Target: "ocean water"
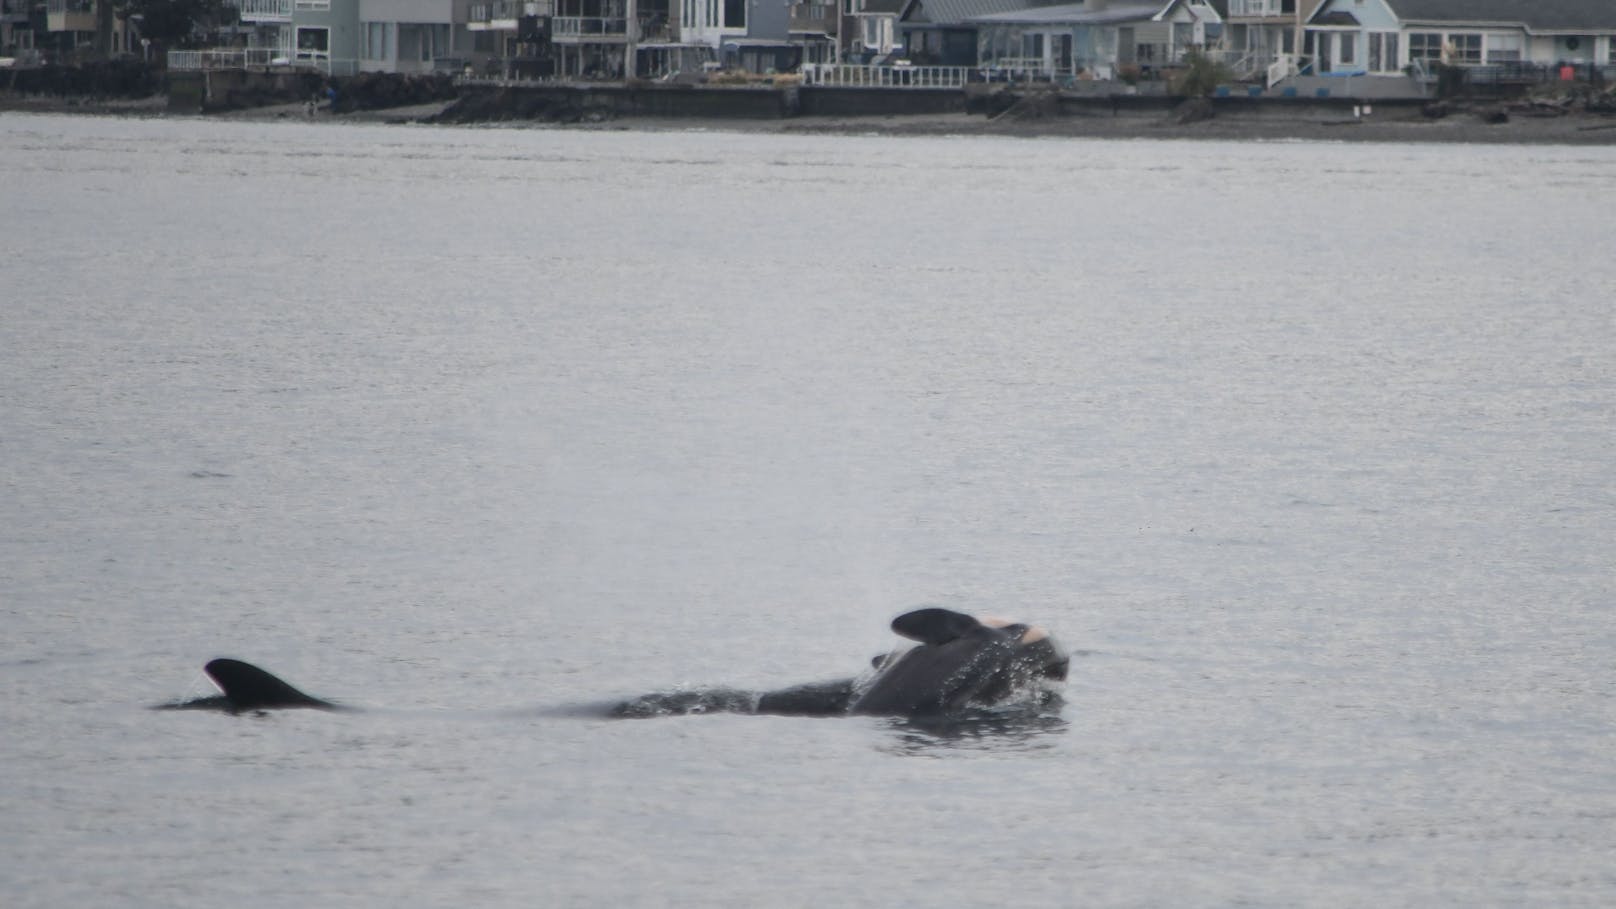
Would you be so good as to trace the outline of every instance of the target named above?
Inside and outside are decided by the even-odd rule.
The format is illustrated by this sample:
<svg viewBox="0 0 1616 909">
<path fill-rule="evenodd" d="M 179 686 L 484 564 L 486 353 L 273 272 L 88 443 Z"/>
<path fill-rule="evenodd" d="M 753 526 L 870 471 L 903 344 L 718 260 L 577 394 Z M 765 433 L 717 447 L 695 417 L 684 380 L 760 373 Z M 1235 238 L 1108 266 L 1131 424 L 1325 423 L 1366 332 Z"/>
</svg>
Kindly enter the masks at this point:
<svg viewBox="0 0 1616 909">
<path fill-rule="evenodd" d="M 9 907 L 186 906 L 1599 906 L 1616 900 L 1616 263 L 1611 234 L 1616 148 L 833 137 L 757 133 L 459 129 L 0 115 L 5 254 L 0 287 L 0 902 Z M 929 728 L 881 718 L 812 719 L 723 715 L 606 721 L 590 705 L 687 686 L 775 687 L 851 674 L 892 645 L 891 616 L 923 603 L 1041 622 L 1076 653 L 1060 719 L 1031 728 Z M 201 663 L 228 654 L 362 711 L 234 716 L 147 708 L 206 692 Z"/>
</svg>

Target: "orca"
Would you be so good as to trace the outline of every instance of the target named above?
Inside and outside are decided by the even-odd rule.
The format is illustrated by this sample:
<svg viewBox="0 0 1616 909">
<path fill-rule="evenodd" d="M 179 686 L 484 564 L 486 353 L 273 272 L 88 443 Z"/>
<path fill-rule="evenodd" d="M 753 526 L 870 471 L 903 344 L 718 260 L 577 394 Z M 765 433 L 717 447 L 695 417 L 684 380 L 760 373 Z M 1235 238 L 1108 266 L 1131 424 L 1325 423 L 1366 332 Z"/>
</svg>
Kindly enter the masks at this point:
<svg viewBox="0 0 1616 909">
<path fill-rule="evenodd" d="M 903 614 L 893 621 L 891 630 L 922 645 L 886 656 L 877 664 L 875 677 L 859 692 L 849 707 L 852 713 L 879 715 L 943 715 L 975 707 L 991 707 L 1024 694 L 1041 694 L 1043 682 L 1065 682 L 1069 666 L 1069 655 L 1044 628 L 992 618 L 982 619 L 940 608 L 926 608 Z"/>
<path fill-rule="evenodd" d="M 1045 628 L 993 618 L 982 618 L 934 607 L 905 612 L 890 623 L 893 631 L 918 645 L 878 656 L 864 675 L 761 692 L 727 688 L 693 689 L 651 694 L 613 704 L 604 713 L 615 718 L 641 718 L 715 712 L 800 716 L 867 715 L 936 718 L 1021 702 L 1044 706 L 1059 700 L 1054 686 L 1066 680 L 1070 656 Z M 217 696 L 163 705 L 164 709 L 210 709 L 236 713 L 296 708 L 343 711 L 342 705 L 308 695 L 265 670 L 241 660 L 220 657 L 205 664 L 204 672 L 222 692 Z"/>
<path fill-rule="evenodd" d="M 905 613 L 892 620 L 892 631 L 920 645 L 876 657 L 866 676 L 802 685 L 757 694 L 720 687 L 647 695 L 617 704 L 610 712 L 615 717 L 638 718 L 709 712 L 730 712 L 802 716 L 868 715 L 937 718 L 1014 703 L 1046 705 L 1058 699 L 1053 685 L 1066 681 L 1070 655 L 1045 628 L 993 618 L 981 618 L 933 606 Z"/>
<path fill-rule="evenodd" d="M 230 658 L 216 658 L 206 664 L 202 670 L 220 690 L 221 695 L 160 706 L 166 709 L 214 709 L 234 713 L 273 709 L 306 708 L 324 710 L 342 710 L 337 704 L 308 695 L 270 673 L 250 663 Z"/>
</svg>

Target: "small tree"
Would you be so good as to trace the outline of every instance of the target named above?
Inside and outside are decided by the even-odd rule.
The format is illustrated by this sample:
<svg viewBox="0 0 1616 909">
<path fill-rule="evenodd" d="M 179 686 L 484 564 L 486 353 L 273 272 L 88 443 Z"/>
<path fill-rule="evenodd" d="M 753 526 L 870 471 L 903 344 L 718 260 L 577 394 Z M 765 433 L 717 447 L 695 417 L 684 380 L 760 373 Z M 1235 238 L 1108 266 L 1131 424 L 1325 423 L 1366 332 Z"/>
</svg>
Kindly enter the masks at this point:
<svg viewBox="0 0 1616 909">
<path fill-rule="evenodd" d="M 1174 94 L 1190 98 L 1209 96 L 1219 86 L 1232 81 L 1233 73 L 1227 66 L 1214 60 L 1199 50 L 1190 50 L 1185 57 L 1183 70 L 1172 80 L 1171 87 Z"/>
</svg>

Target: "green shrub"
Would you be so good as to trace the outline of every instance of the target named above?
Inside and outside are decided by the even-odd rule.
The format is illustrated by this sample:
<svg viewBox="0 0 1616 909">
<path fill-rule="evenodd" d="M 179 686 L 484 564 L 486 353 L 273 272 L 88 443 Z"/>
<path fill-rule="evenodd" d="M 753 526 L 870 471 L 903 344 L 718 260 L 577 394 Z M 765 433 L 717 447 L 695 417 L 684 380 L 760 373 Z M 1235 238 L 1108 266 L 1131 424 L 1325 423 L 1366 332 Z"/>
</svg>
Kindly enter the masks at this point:
<svg viewBox="0 0 1616 909">
<path fill-rule="evenodd" d="M 1220 85 L 1227 84 L 1233 80 L 1233 73 L 1227 66 L 1214 60 L 1198 50 L 1192 50 L 1185 56 L 1183 68 L 1174 78 L 1171 83 L 1173 93 L 1185 97 L 1202 97 L 1210 95 Z"/>
</svg>

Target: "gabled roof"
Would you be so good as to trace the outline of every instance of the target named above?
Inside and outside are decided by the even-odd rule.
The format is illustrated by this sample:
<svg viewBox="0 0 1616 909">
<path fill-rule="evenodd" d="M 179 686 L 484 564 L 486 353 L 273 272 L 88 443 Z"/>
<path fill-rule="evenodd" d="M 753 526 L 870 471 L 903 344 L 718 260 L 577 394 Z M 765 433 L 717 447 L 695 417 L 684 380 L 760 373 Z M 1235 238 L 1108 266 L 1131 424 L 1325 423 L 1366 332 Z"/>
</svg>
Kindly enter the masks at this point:
<svg viewBox="0 0 1616 909">
<path fill-rule="evenodd" d="M 1402 23 L 1427 23 L 1519 26 L 1534 32 L 1606 31 L 1616 29 L 1616 3 L 1611 0 L 1384 0 L 1387 6 Z"/>
<path fill-rule="evenodd" d="M 1225 13 L 1217 9 L 1215 5 L 1205 0 L 1194 2 L 1190 0 L 1168 0 L 1165 4 L 1161 6 L 1153 17 L 1154 21 L 1167 21 L 1176 6 L 1183 4 L 1194 20 L 1209 20 L 1222 22 Z M 1198 5 L 1201 11 L 1195 10 Z"/>
<path fill-rule="evenodd" d="M 962 25 L 977 17 L 1028 9 L 1042 4 L 1048 5 L 1047 0 L 906 0 L 899 20 L 911 24 Z"/>
<path fill-rule="evenodd" d="M 1098 10 L 1091 10 L 1085 3 L 1065 4 L 975 17 L 970 21 L 997 24 L 1048 25 L 1099 25 L 1133 21 L 1148 20 L 1163 8 L 1161 2 L 1142 4 L 1126 4 L 1108 5 Z"/>
</svg>

